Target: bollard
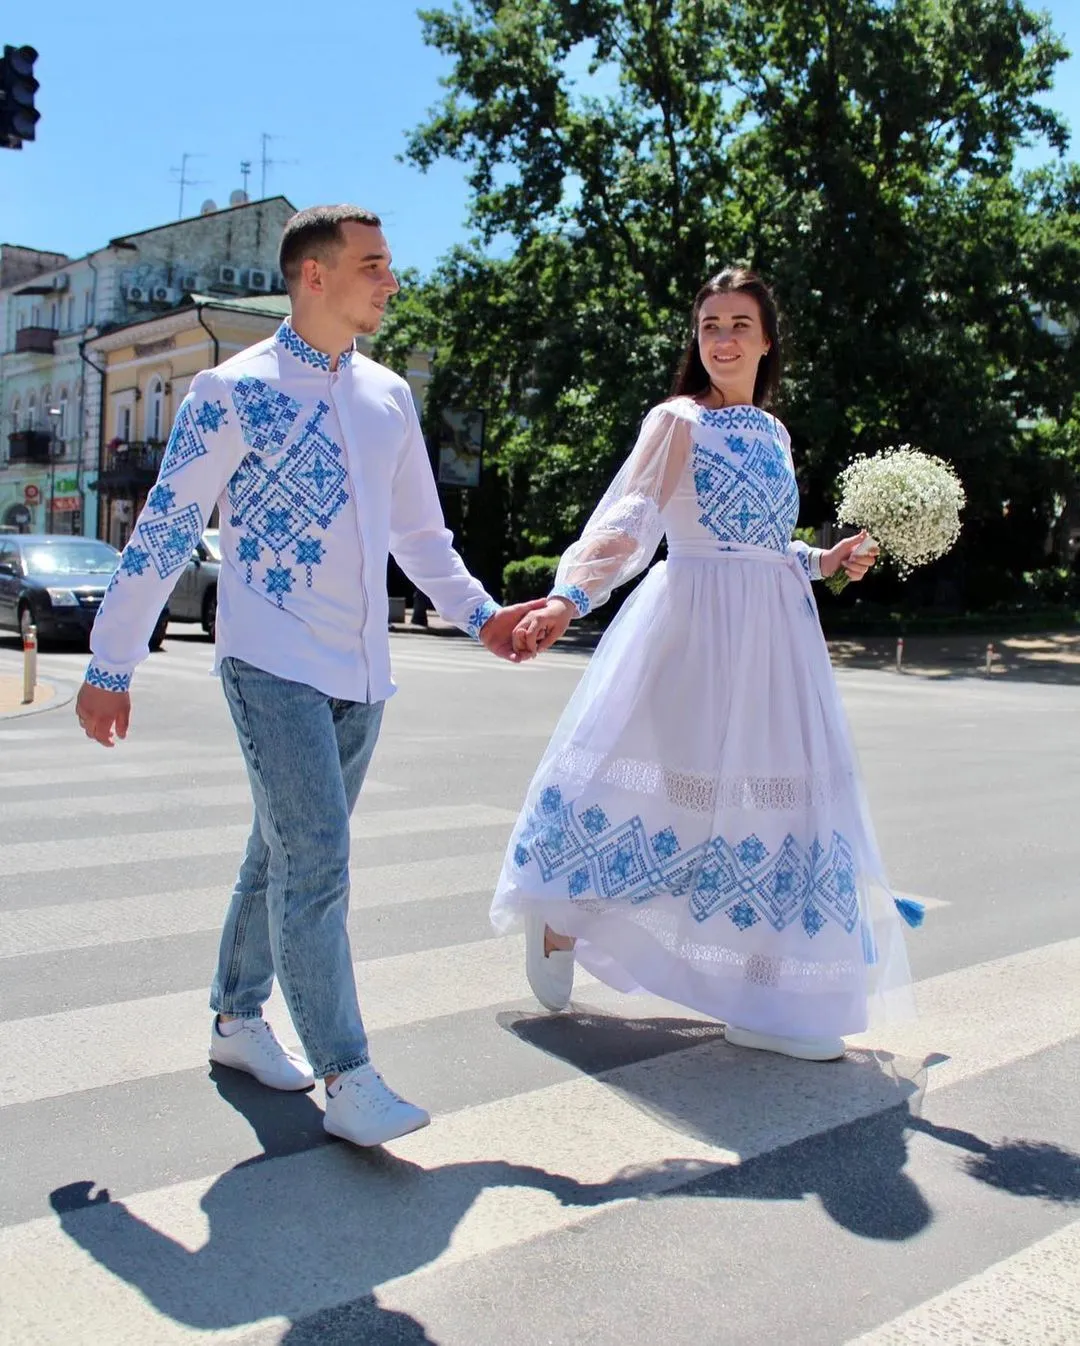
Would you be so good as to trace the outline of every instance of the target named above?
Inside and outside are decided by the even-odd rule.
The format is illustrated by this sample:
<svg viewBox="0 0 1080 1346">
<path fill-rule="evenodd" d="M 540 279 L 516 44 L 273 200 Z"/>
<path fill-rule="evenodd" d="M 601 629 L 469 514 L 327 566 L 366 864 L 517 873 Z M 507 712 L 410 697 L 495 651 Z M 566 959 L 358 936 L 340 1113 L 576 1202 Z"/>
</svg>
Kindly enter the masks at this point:
<svg viewBox="0 0 1080 1346">
<path fill-rule="evenodd" d="M 986 650 L 985 667 L 985 672 L 986 676 L 991 676 L 992 672 L 992 664 L 994 656 L 994 648 L 992 643 L 988 643 Z"/>
<path fill-rule="evenodd" d="M 897 672 L 902 672 L 904 642 L 903 637 L 898 637 L 896 651 L 896 668 Z"/>
<path fill-rule="evenodd" d="M 34 699 L 34 692 L 37 680 L 37 634 L 36 627 L 31 624 L 24 638 L 23 695 L 22 704 L 31 704 Z"/>
</svg>

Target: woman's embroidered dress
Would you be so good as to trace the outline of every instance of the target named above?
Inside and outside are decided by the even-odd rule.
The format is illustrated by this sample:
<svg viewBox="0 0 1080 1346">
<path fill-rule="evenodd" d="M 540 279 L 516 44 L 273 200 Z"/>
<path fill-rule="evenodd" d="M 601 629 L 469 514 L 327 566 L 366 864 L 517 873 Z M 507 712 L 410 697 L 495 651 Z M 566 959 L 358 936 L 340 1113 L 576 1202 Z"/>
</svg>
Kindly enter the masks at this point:
<svg viewBox="0 0 1080 1346">
<path fill-rule="evenodd" d="M 491 911 L 496 929 L 513 930 L 528 903 L 541 910 L 553 929 L 577 937 L 577 961 L 616 990 L 643 989 L 747 1029 L 790 1036 L 849 1035 L 867 1027 L 869 1006 L 897 1016 L 910 1012 L 910 980 L 900 921 L 885 879 L 812 592 L 819 553 L 790 540 L 799 509 L 788 433 L 772 415 L 749 405 L 707 410 L 682 397 L 650 411 L 632 454 L 560 566 L 556 588 L 587 612 L 648 564 L 666 533 L 669 559 L 652 568 L 607 631 L 544 753 L 510 843 Z"/>
</svg>

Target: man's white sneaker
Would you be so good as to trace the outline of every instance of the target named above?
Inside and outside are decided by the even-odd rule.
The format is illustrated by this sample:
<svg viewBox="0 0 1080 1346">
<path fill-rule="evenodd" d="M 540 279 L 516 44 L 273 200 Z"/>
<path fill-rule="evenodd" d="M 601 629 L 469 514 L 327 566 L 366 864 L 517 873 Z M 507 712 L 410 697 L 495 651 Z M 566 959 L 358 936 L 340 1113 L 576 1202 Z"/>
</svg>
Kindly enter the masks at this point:
<svg viewBox="0 0 1080 1346">
<path fill-rule="evenodd" d="M 822 1062 L 840 1059 L 845 1055 L 845 1045 L 842 1038 L 796 1038 L 765 1034 L 731 1025 L 725 1025 L 725 1038 L 728 1043 L 741 1047 L 768 1051 L 808 1061 Z"/>
<path fill-rule="evenodd" d="M 249 1073 L 265 1086 L 284 1091 L 302 1091 L 314 1087 L 314 1075 L 309 1064 L 303 1057 L 288 1051 L 278 1040 L 269 1024 L 261 1016 L 230 1021 L 240 1025 L 226 1036 L 219 1031 L 217 1015 L 212 1026 L 209 1057 L 212 1062 Z"/>
<path fill-rule="evenodd" d="M 526 942 L 526 974 L 534 994 L 543 1006 L 554 1013 L 563 1010 L 569 1005 L 573 989 L 575 958 L 573 951 L 553 951 L 545 955 L 545 935 L 547 924 L 542 914 L 527 910 L 524 917 Z"/>
<path fill-rule="evenodd" d="M 372 1065 L 366 1064 L 343 1074 L 327 1090 L 324 1126 L 326 1132 L 363 1147 L 376 1146 L 427 1126 L 431 1119 L 427 1111 L 406 1101 L 389 1088 Z"/>
</svg>

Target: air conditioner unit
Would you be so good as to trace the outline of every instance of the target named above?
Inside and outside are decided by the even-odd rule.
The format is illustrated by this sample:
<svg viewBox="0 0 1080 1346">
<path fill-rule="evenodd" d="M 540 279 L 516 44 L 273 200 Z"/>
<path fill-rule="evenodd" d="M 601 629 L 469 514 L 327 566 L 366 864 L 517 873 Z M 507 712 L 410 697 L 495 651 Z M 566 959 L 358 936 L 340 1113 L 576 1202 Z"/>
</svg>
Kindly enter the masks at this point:
<svg viewBox="0 0 1080 1346">
<path fill-rule="evenodd" d="M 180 280 L 180 290 L 191 293 L 197 289 L 197 276 L 193 274 L 184 275 Z"/>
<path fill-rule="evenodd" d="M 224 285 L 238 287 L 241 285 L 241 271 L 239 267 L 228 265 L 222 265 L 219 270 L 219 281 Z"/>
<path fill-rule="evenodd" d="M 149 294 L 147 288 L 143 286 L 131 285 L 124 288 L 124 295 L 128 302 L 135 304 L 140 304 L 148 302 Z"/>
<path fill-rule="evenodd" d="M 54 277 L 53 287 L 55 291 L 62 292 L 68 289 L 70 281 L 70 277 L 68 273 L 62 273 Z"/>
<path fill-rule="evenodd" d="M 164 286 L 155 286 L 152 291 L 152 295 L 154 302 L 171 304 L 177 302 L 180 296 L 179 291 L 170 287 Z"/>
<path fill-rule="evenodd" d="M 268 271 L 259 269 L 252 269 L 249 273 L 249 279 L 248 284 L 250 289 L 254 291 L 269 292 L 272 287 L 272 273 Z"/>
</svg>

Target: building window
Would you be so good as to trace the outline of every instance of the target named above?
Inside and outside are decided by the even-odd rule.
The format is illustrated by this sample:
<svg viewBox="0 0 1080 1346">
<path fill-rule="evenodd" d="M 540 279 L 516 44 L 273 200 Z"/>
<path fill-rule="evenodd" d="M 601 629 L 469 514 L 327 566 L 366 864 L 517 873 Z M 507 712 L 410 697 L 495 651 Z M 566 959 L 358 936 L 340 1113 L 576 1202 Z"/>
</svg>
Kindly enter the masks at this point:
<svg viewBox="0 0 1080 1346">
<path fill-rule="evenodd" d="M 41 323 L 41 312 L 40 305 L 34 304 L 31 308 L 31 314 L 30 325 L 33 327 L 40 327 Z"/>
<path fill-rule="evenodd" d="M 75 300 L 73 294 L 67 298 L 66 327 L 66 331 L 72 331 L 75 327 Z"/>
<path fill-rule="evenodd" d="M 161 377 L 155 376 L 151 381 L 148 389 L 146 415 L 146 440 L 160 441 L 162 437 L 162 431 L 164 416 L 164 389 Z"/>
<path fill-rule="evenodd" d="M 25 428 L 29 430 L 37 429 L 37 407 L 35 395 L 31 393 L 28 398 L 25 421 Z"/>
<path fill-rule="evenodd" d="M 87 290 L 84 295 L 84 326 L 91 326 L 93 319 L 93 295 L 91 290 Z"/>
<path fill-rule="evenodd" d="M 130 405 L 123 405 L 118 409 L 117 418 L 117 436 L 122 443 L 129 443 L 131 439 L 131 427 L 132 409 Z"/>
<path fill-rule="evenodd" d="M 56 301 L 52 301 L 50 305 L 50 321 L 49 325 L 52 330 L 57 330 L 59 318 L 58 309 L 58 305 Z"/>
<path fill-rule="evenodd" d="M 60 413 L 58 420 L 57 431 L 59 439 L 66 444 L 69 437 L 68 408 L 68 396 L 67 389 L 62 389 L 56 402 Z"/>
<path fill-rule="evenodd" d="M 11 433 L 16 433 L 20 428 L 20 399 L 16 396 L 11 403 L 10 418 L 10 429 Z"/>
</svg>

